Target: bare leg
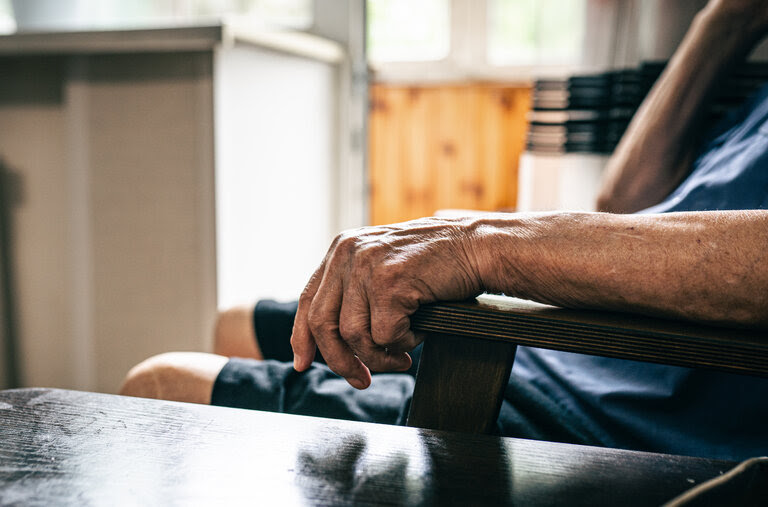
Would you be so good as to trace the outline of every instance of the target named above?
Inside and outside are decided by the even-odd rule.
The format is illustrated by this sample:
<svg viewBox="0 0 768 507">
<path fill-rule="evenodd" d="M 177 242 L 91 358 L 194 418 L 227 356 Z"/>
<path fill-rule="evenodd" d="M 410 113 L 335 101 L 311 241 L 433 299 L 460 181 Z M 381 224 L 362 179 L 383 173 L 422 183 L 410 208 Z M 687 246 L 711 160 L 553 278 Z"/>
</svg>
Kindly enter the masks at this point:
<svg viewBox="0 0 768 507">
<path fill-rule="evenodd" d="M 140 363 L 129 371 L 120 390 L 121 395 L 195 403 L 209 404 L 215 381 L 220 372 L 229 359 L 225 356 L 194 352 L 172 352 L 154 356 Z"/>
<path fill-rule="evenodd" d="M 222 356 L 250 358 L 261 360 L 263 356 L 258 344 L 253 325 L 253 306 L 243 306 L 229 309 L 219 313 L 214 332 L 214 353 Z"/>
</svg>

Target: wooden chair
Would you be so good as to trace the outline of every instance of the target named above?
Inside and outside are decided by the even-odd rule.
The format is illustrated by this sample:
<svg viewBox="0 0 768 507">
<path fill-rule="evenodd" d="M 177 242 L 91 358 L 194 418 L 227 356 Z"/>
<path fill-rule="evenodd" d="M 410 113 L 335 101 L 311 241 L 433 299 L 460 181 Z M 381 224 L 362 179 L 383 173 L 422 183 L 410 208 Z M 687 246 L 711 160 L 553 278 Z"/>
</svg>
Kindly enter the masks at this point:
<svg viewBox="0 0 768 507">
<path fill-rule="evenodd" d="M 412 317 L 413 330 L 427 333 L 407 425 L 417 427 L 474 433 L 488 433 L 494 428 L 514 360 L 517 345 L 689 367 L 705 368 L 743 374 L 768 377 L 768 337 L 766 332 L 723 328 L 618 313 L 570 310 L 499 296 L 484 295 L 473 301 L 458 303 L 441 303 L 424 306 Z"/>
</svg>

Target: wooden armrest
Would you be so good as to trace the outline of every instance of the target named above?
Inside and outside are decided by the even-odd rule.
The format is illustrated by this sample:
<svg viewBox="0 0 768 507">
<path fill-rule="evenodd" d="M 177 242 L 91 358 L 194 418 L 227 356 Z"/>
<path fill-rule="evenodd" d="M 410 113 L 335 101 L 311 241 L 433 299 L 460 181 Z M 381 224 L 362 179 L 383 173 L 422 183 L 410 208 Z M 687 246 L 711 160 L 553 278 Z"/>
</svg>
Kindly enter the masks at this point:
<svg viewBox="0 0 768 507">
<path fill-rule="evenodd" d="M 570 310 L 502 296 L 483 295 L 473 301 L 435 304 L 422 307 L 412 318 L 412 326 L 415 331 L 510 342 L 520 345 L 609 357 L 645 361 L 679 366 L 700 367 L 758 376 L 768 377 L 768 332 L 718 327 L 621 313 L 586 310 Z"/>
<path fill-rule="evenodd" d="M 621 313 L 564 309 L 502 296 L 484 295 L 472 301 L 424 305 L 412 318 L 412 329 L 427 334 L 421 361 L 408 424 L 415 426 L 482 433 L 492 431 L 514 359 L 516 346 L 520 345 L 609 357 L 716 370 L 764 377 L 768 377 L 768 332 L 718 327 Z"/>
</svg>

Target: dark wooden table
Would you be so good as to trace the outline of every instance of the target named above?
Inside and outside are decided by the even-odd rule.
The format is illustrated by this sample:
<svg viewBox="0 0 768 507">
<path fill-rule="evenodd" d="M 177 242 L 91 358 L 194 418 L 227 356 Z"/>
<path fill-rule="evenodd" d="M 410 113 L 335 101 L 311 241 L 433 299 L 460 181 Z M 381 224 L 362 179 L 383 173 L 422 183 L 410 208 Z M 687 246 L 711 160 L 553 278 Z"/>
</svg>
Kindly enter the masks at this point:
<svg viewBox="0 0 768 507">
<path fill-rule="evenodd" d="M 729 470 L 735 463 L 694 458 L 624 451 L 487 436 L 479 436 L 232 409 L 51 389 L 25 389 L 0 392 L 0 505 L 100 505 L 247 504 L 270 505 L 311 504 L 336 505 L 490 505 L 499 504 L 540 505 L 658 505 L 697 484 Z"/>
</svg>

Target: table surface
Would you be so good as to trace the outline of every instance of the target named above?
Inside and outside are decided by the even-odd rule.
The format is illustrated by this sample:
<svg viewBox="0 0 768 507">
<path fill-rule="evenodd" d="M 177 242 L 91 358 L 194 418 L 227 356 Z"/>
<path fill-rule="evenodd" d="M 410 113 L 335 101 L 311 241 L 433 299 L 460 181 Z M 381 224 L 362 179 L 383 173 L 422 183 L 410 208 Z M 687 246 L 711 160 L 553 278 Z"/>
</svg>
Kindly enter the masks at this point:
<svg viewBox="0 0 768 507">
<path fill-rule="evenodd" d="M 486 436 L 479 436 L 243 410 L 52 389 L 21 389 L 0 392 L 0 505 L 92 504 L 129 505 L 217 504 L 430 505 L 658 505 L 684 491 L 735 466 L 731 462 Z"/>
</svg>

